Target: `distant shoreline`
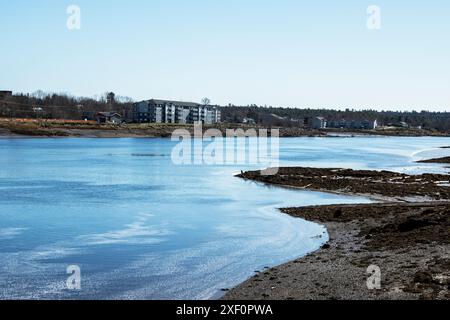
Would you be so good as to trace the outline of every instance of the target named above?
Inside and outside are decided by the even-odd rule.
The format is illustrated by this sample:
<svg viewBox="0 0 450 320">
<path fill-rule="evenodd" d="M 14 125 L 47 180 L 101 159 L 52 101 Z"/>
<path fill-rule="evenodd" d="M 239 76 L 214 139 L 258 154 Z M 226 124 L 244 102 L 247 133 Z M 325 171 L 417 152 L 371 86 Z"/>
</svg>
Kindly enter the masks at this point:
<svg viewBox="0 0 450 320">
<path fill-rule="evenodd" d="M 185 129 L 193 134 L 193 125 L 171 124 L 157 124 L 153 123 L 143 124 L 101 125 L 94 123 L 56 121 L 40 121 L 36 120 L 32 122 L 17 121 L 6 119 L 0 119 L 0 137 L 53 137 L 104 138 L 160 138 L 171 137 L 174 130 L 179 129 Z M 450 133 L 433 131 L 401 129 L 395 130 L 345 130 L 327 129 L 317 130 L 292 127 L 272 127 L 279 130 L 280 137 L 340 137 L 344 138 L 360 136 L 415 137 L 429 136 L 440 137 L 450 137 Z M 234 124 L 223 123 L 214 125 L 206 125 L 203 127 L 204 131 L 210 129 L 218 129 L 225 134 L 226 129 L 241 129 L 245 130 L 254 129 L 271 129 L 260 126 L 254 126 L 239 124 Z"/>
</svg>

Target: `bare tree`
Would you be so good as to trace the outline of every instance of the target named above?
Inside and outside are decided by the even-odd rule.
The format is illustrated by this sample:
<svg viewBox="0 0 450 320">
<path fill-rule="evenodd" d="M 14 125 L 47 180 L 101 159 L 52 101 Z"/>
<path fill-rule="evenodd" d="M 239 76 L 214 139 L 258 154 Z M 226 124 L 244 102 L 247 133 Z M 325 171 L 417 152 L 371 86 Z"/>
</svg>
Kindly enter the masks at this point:
<svg viewBox="0 0 450 320">
<path fill-rule="evenodd" d="M 40 90 L 36 90 L 38 91 L 33 92 L 31 96 L 37 99 L 44 99 L 48 94 L 47 95 L 44 91 Z"/>
<path fill-rule="evenodd" d="M 202 103 L 205 107 L 206 106 L 210 105 L 211 101 L 209 98 L 206 97 L 202 99 Z"/>
<path fill-rule="evenodd" d="M 126 96 L 116 96 L 116 101 L 120 103 L 133 103 L 133 98 Z"/>
</svg>

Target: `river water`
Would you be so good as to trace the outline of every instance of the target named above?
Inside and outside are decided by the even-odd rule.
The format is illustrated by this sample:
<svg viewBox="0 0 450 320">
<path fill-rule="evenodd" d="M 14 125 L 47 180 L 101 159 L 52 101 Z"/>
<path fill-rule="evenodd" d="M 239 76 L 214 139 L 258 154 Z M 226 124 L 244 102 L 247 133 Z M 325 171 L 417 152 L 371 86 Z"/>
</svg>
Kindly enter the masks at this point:
<svg viewBox="0 0 450 320">
<path fill-rule="evenodd" d="M 221 289 L 235 286 L 259 270 L 286 262 L 318 249 L 327 239 L 328 235 L 322 226 L 282 214 L 276 208 L 291 206 L 348 203 L 368 203 L 370 199 L 265 186 L 233 177 L 242 170 L 261 169 L 255 165 L 175 165 L 171 160 L 171 151 L 176 143 L 166 139 L 4 139 L 0 140 L 0 299 L 209 299 L 221 296 Z M 336 137 L 332 138 L 286 138 L 280 140 L 280 162 L 286 166 L 345 167 L 359 169 L 385 169 L 410 173 L 425 171 L 443 172 L 443 165 L 413 163 L 421 158 L 440 156 L 450 150 L 437 148 L 450 145 L 449 138 Z M 81 269 L 81 290 L 69 290 L 66 284 L 67 266 L 76 265 Z"/>
</svg>

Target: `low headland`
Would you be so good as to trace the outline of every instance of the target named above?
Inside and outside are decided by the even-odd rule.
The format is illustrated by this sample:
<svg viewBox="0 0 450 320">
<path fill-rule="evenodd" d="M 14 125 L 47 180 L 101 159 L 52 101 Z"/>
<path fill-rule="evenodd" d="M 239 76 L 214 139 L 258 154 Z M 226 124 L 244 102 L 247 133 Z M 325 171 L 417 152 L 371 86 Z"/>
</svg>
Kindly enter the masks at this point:
<svg viewBox="0 0 450 320">
<path fill-rule="evenodd" d="M 99 124 L 93 121 L 59 120 L 55 119 L 51 120 L 34 119 L 0 118 L 0 136 L 7 137 L 68 137 L 91 138 L 151 138 L 170 137 L 175 129 L 185 129 L 192 133 L 195 127 L 191 124 L 169 124 L 145 123 L 141 124 L 133 123 L 124 123 L 119 125 L 109 124 Z M 331 129 L 312 129 L 296 127 L 281 127 L 273 126 L 272 129 L 279 129 L 279 133 L 280 137 L 348 137 L 369 135 L 370 136 L 408 136 L 412 137 L 427 136 L 450 136 L 450 132 L 444 132 L 433 130 L 391 128 L 387 129 L 365 130 Z M 241 129 L 245 130 L 252 129 L 269 129 L 260 125 L 255 125 L 228 123 L 221 123 L 212 125 L 204 125 L 202 130 L 215 129 L 219 129 L 222 133 L 229 129 Z"/>
<path fill-rule="evenodd" d="M 423 160 L 417 162 L 421 163 L 450 163 L 450 157 L 443 157 L 442 158 L 438 158 Z"/>
<path fill-rule="evenodd" d="M 280 168 L 276 175 L 266 176 L 259 171 L 243 172 L 240 178 L 273 185 L 348 194 L 366 195 L 379 201 L 372 204 L 331 205 L 280 209 L 284 213 L 318 223 L 326 226 L 330 239 L 320 250 L 283 265 L 257 273 L 254 277 L 228 292 L 223 299 L 266 300 L 272 299 L 293 300 L 327 299 L 355 299 L 359 300 L 386 299 L 450 299 L 450 174 L 431 174 L 409 175 L 385 171 L 303 168 Z M 369 266 L 378 266 L 381 272 L 381 286 L 377 289 L 369 289 L 367 283 Z"/>
</svg>

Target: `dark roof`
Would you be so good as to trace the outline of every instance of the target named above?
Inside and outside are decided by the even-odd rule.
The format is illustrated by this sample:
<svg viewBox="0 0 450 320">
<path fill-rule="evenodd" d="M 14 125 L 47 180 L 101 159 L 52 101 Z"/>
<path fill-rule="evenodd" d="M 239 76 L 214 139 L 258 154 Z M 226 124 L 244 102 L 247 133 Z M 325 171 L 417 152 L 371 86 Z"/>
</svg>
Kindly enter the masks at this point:
<svg viewBox="0 0 450 320">
<path fill-rule="evenodd" d="M 121 115 L 115 112 L 99 112 L 95 115 L 98 116 L 96 115 L 100 116 L 109 117 L 115 116 L 122 117 Z"/>
<path fill-rule="evenodd" d="M 347 122 L 351 122 L 355 121 L 362 122 L 368 121 L 366 122 L 373 122 L 377 121 L 377 119 L 369 118 L 353 118 L 349 119 L 341 118 L 330 118 L 332 119 L 327 119 L 327 121 L 336 122 L 342 122 L 342 121 Z"/>
<path fill-rule="evenodd" d="M 188 102 L 176 101 L 167 100 L 151 99 L 152 100 L 148 100 L 148 102 L 152 102 L 156 104 L 166 104 L 178 106 L 195 107 L 201 106 L 201 104 L 192 102 Z"/>
</svg>

